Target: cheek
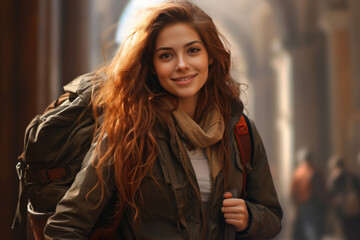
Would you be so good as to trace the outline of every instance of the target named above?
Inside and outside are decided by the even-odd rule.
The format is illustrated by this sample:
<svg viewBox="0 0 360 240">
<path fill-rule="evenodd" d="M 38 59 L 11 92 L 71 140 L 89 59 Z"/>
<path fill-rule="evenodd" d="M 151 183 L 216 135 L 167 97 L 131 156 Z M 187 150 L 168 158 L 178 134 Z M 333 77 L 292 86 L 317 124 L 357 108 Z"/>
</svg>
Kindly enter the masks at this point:
<svg viewBox="0 0 360 240">
<path fill-rule="evenodd" d="M 167 76 L 171 74 L 171 66 L 168 65 L 170 64 L 162 63 L 155 63 L 154 65 L 154 69 L 155 73 L 158 77 L 159 79 L 162 78 L 167 77 L 169 77 Z"/>
<path fill-rule="evenodd" d="M 199 67 L 203 73 L 206 77 L 207 78 L 208 78 L 209 70 L 209 66 L 207 62 L 208 61 L 204 61 L 202 65 L 200 66 L 202 67 Z"/>
<path fill-rule="evenodd" d="M 154 67 L 154 74 L 156 74 L 158 81 L 161 86 L 166 89 L 166 80 L 167 80 L 169 75 L 168 70 L 164 64 L 155 64 Z"/>
<path fill-rule="evenodd" d="M 195 63 L 198 69 L 199 70 L 203 72 L 208 72 L 209 66 L 210 65 L 209 60 L 207 56 L 208 55 L 205 55 Z"/>
</svg>

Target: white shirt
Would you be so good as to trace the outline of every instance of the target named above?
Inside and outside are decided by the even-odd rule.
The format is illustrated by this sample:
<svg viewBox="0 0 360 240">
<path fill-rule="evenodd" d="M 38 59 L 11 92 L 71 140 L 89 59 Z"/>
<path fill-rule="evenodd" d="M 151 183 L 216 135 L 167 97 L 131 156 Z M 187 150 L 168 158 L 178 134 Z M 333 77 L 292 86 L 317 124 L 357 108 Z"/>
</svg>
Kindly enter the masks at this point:
<svg viewBox="0 0 360 240">
<path fill-rule="evenodd" d="M 208 201 L 211 189 L 210 169 L 209 165 L 209 161 L 204 152 L 204 149 L 196 149 L 190 150 L 185 147 L 186 150 L 190 158 L 193 168 L 195 172 L 198 184 L 200 189 L 201 199 L 203 203 L 207 202 Z"/>
</svg>

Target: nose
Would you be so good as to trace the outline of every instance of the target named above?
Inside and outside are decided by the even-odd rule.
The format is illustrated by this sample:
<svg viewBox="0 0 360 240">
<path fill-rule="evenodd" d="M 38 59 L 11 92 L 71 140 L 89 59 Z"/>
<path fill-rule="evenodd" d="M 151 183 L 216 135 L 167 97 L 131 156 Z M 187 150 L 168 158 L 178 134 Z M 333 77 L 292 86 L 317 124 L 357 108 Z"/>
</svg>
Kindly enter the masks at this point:
<svg viewBox="0 0 360 240">
<path fill-rule="evenodd" d="M 177 71 L 181 71 L 189 69 L 189 65 L 185 57 L 183 56 L 179 56 L 178 59 L 177 63 L 176 68 L 175 70 Z"/>
</svg>

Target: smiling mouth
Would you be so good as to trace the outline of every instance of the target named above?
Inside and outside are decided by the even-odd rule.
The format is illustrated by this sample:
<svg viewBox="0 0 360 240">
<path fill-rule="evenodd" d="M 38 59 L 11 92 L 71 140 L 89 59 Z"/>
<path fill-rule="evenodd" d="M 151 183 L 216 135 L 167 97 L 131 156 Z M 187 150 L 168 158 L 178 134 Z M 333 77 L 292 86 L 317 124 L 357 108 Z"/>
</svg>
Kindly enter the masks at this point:
<svg viewBox="0 0 360 240">
<path fill-rule="evenodd" d="M 188 80 L 193 78 L 198 75 L 196 74 L 182 78 L 175 78 L 171 79 L 174 81 L 181 82 L 189 81 Z"/>
</svg>

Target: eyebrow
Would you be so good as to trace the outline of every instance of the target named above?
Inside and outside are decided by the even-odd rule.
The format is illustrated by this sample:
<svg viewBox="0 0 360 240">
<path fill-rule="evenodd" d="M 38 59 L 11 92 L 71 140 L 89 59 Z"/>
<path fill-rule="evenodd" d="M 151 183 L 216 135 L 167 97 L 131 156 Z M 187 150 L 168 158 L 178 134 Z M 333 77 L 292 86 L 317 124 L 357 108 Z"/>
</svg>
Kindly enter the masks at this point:
<svg viewBox="0 0 360 240">
<path fill-rule="evenodd" d="M 188 43 L 187 43 L 183 46 L 184 48 L 189 46 L 195 43 L 202 43 L 198 40 L 193 40 L 195 41 L 192 41 Z M 156 52 L 163 50 L 172 50 L 172 48 L 170 47 L 162 47 L 158 48 L 155 52 Z"/>
</svg>

